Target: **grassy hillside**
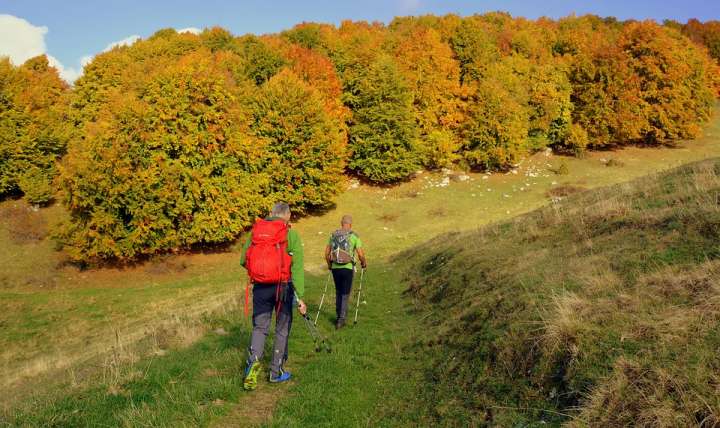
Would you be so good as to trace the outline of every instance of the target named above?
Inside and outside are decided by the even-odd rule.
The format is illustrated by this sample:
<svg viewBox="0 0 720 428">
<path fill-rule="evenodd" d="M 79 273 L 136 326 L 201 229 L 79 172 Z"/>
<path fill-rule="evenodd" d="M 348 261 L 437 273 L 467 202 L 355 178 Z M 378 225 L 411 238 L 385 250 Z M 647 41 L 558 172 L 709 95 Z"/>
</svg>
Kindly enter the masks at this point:
<svg viewBox="0 0 720 428">
<path fill-rule="evenodd" d="M 582 159 L 540 153 L 524 161 L 512 174 L 423 174 L 412 181 L 391 188 L 353 186 L 339 197 L 335 209 L 294 221 L 305 243 L 308 300 L 312 310 L 320 299 L 324 277 L 322 253 L 328 235 L 344 212 L 353 213 L 371 262 L 366 323 L 332 339 L 343 343 L 331 357 L 315 358 L 308 337 L 299 324 L 294 334 L 292 368 L 299 376 L 297 384 L 262 393 L 268 405 L 262 410 L 247 405 L 255 399 L 241 391 L 237 379 L 223 379 L 238 375 L 249 325 L 235 310 L 247 274 L 238 265 L 237 246 L 203 254 L 167 255 L 130 267 L 80 270 L 66 263 L 46 233 L 64 213 L 57 206 L 35 212 L 21 201 L 0 202 L 0 258 L 7 261 L 0 268 L 0 394 L 8 398 L 1 403 L 6 419 L 40 426 L 55 419 L 75 426 L 82 420 L 106 420 L 110 413 L 117 423 L 138 424 L 151 420 L 178 421 L 203 426 L 221 415 L 218 426 L 264 422 L 273 411 L 280 424 L 294 419 L 299 414 L 328 427 L 345 417 L 356 424 L 382 420 L 396 421 L 395 426 L 423 420 L 408 401 L 416 380 L 404 373 L 413 350 L 402 350 L 411 343 L 416 318 L 404 310 L 408 303 L 400 297 L 404 287 L 396 273 L 404 261 L 389 262 L 389 257 L 448 231 L 472 230 L 534 210 L 567 193 L 622 182 L 695 160 L 720 155 L 720 121 L 716 116 L 703 138 L 672 148 L 626 148 L 622 150 L 590 153 Z M 329 384 L 347 396 L 362 390 L 363 394 L 351 401 L 325 396 Z M 222 326 L 232 339 L 211 332 Z M 172 371 L 185 363 L 189 371 Z M 565 163 L 568 174 L 556 174 Z"/>
<path fill-rule="evenodd" d="M 426 336 L 416 351 L 433 359 L 426 377 L 424 404 L 432 403 L 426 416 L 443 425 L 481 425 L 516 426 L 543 421 L 581 426 L 715 426 L 720 423 L 720 186 L 720 160 L 709 160 L 624 184 L 577 194 L 534 212 L 473 231 L 445 234 L 404 254 L 398 260 L 411 259 L 410 293 L 420 301 L 421 316 L 426 319 Z"/>
</svg>

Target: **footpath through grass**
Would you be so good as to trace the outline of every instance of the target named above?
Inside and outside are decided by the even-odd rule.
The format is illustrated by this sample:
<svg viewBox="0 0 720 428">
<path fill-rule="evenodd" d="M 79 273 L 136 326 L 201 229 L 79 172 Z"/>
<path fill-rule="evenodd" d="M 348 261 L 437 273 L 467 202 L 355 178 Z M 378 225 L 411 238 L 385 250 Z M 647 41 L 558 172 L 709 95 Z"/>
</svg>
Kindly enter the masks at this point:
<svg viewBox="0 0 720 428">
<path fill-rule="evenodd" d="M 401 397 L 415 386 L 414 378 L 399 377 L 404 371 L 402 352 L 414 339 L 414 319 L 407 313 L 407 302 L 401 298 L 402 288 L 397 272 L 384 265 L 375 265 L 365 276 L 357 325 L 350 324 L 339 332 L 334 330 L 334 291 L 330 289 L 317 326 L 330 340 L 332 353 L 316 352 L 303 320 L 296 316 L 293 327 L 290 358 L 287 367 L 296 379 L 284 385 L 268 384 L 265 364 L 258 390 L 251 392 L 242 391 L 242 376 L 250 322 L 237 311 L 205 320 L 212 332 L 191 346 L 132 362 L 124 361 L 110 367 L 90 385 L 69 385 L 62 393 L 52 392 L 41 394 L 5 416 L 4 423 L 10 426 L 169 426 L 247 426 L 265 424 L 276 426 L 374 426 L 390 417 L 397 417 L 397 410 L 382 406 L 377 398 Z M 315 291 L 320 290 L 327 277 L 310 276 L 309 281 Z M 317 304 L 309 306 L 314 318 Z M 269 336 L 267 347 L 273 342 Z"/>
<path fill-rule="evenodd" d="M 591 153 L 581 160 L 540 153 L 523 162 L 514 174 L 423 174 L 413 181 L 393 188 L 354 187 L 339 197 L 336 208 L 324 214 L 302 219 L 295 224 L 305 244 L 310 309 L 319 303 L 325 272 L 321 249 L 343 213 L 354 213 L 357 230 L 365 244 L 371 266 L 367 278 L 367 304 L 362 307 L 360 325 L 335 333 L 327 316 L 320 327 L 331 336 L 335 352 L 317 356 L 301 321 L 294 324 L 289 366 L 297 380 L 278 387 L 264 383 L 251 395 L 239 387 L 250 325 L 233 309 L 242 290 L 243 270 L 237 266 L 238 254 L 231 249 L 227 253 L 173 256 L 132 268 L 77 271 L 59 262 L 43 263 L 46 258 L 56 257 L 47 238 L 25 241 L 10 238 L 23 228 L 3 217 L 0 223 L 0 254 L 24 259 L 0 269 L 0 343 L 3 381 L 10 375 L 40 362 L 35 373 L 54 373 L 59 386 L 39 387 L 29 379 L 0 390 L 7 399 L 1 421 L 11 425 L 46 426 L 118 425 L 137 426 L 233 426 L 251 424 L 300 425 L 312 420 L 320 426 L 415 425 L 411 400 L 422 374 L 406 370 L 417 364 L 404 347 L 422 334 L 411 300 L 400 296 L 405 287 L 398 279 L 403 260 L 390 261 L 391 256 L 447 231 L 469 230 L 518 215 L 547 204 L 551 198 L 579 190 L 621 182 L 694 160 L 720 155 L 720 122 L 716 117 L 704 138 L 676 148 L 628 148 L 614 152 Z M 152 340 L 146 352 L 130 352 L 124 344 L 116 354 L 116 327 L 142 335 L 148 332 Z M 77 365 L 59 366 L 58 361 L 94 348 L 101 358 L 85 378 L 75 378 Z M 156 327 L 160 319 L 175 314 L 188 323 L 179 333 L 186 339 L 168 343 Z M 228 305 L 228 312 L 212 317 L 209 302 Z M 34 398 L 11 404 L 13 397 L 23 396 L 32 389 Z M 554 173 L 563 162 L 568 166 L 568 175 Z M 202 333 L 221 327 L 230 334 Z M 4 208 L 16 201 L 5 201 Z"/>
</svg>

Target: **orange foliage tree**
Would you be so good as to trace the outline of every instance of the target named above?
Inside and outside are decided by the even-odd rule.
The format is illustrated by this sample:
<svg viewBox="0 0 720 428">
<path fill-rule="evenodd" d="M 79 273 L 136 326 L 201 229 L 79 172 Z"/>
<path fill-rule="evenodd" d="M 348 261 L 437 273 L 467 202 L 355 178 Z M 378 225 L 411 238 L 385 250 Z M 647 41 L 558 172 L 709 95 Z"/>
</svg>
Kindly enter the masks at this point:
<svg viewBox="0 0 720 428">
<path fill-rule="evenodd" d="M 458 152 L 461 145 L 456 131 L 462 119 L 460 111 L 460 67 L 448 43 L 442 40 L 440 34 L 434 29 L 411 23 L 405 26 L 396 25 L 391 42 L 392 49 L 402 74 L 409 86 L 413 99 L 414 116 L 420 131 L 420 151 L 426 165 L 433 167 L 441 167 L 452 166 L 459 158 Z"/>
</svg>

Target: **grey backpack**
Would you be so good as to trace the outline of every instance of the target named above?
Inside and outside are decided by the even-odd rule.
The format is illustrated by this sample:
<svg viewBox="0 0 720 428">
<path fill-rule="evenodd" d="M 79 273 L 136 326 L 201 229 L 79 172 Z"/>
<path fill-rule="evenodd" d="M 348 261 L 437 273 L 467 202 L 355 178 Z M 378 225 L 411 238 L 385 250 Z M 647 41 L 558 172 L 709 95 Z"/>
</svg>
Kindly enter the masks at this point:
<svg viewBox="0 0 720 428">
<path fill-rule="evenodd" d="M 350 241 L 350 237 L 354 232 L 341 229 L 334 231 L 331 237 L 331 252 L 330 257 L 332 262 L 340 264 L 354 263 L 354 256 L 352 253 L 352 245 Z"/>
</svg>

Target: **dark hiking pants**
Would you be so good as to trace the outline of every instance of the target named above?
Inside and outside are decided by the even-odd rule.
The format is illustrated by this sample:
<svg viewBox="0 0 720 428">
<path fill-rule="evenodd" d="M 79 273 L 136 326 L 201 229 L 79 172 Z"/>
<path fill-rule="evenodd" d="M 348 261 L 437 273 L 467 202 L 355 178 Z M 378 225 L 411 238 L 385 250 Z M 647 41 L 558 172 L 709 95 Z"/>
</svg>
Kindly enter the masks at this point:
<svg viewBox="0 0 720 428">
<path fill-rule="evenodd" d="M 353 269 L 338 268 L 336 269 L 332 269 L 332 273 L 335 285 L 336 293 L 336 311 L 337 321 L 345 321 L 347 314 L 349 303 L 349 299 L 351 291 L 353 278 Z"/>
<path fill-rule="evenodd" d="M 276 317 L 274 346 L 270 367 L 272 377 L 276 377 L 281 371 L 284 363 L 288 357 L 288 342 L 292 321 L 294 297 L 294 291 L 291 283 L 280 286 L 273 284 L 253 284 L 253 314 L 252 319 L 253 327 L 250 345 L 248 351 L 248 362 L 258 361 L 262 359 L 264 350 L 265 341 L 269 331 L 273 315 L 276 311 L 277 306 L 280 301 L 280 310 Z"/>
</svg>

